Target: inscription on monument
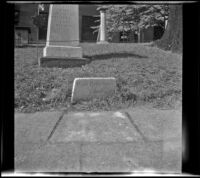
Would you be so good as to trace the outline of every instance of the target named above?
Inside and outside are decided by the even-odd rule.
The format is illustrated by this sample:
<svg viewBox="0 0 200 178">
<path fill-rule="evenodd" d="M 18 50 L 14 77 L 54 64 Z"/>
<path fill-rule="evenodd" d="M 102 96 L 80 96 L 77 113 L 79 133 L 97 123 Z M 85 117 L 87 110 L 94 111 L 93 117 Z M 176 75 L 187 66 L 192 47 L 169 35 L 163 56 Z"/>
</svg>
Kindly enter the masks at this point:
<svg viewBox="0 0 200 178">
<path fill-rule="evenodd" d="M 87 100 L 99 97 L 105 97 L 111 95 L 115 91 L 116 85 L 116 79 L 111 77 L 107 78 L 76 78 L 74 81 L 73 85 L 71 103 L 82 100 Z"/>
<path fill-rule="evenodd" d="M 50 38 L 49 36 L 50 45 L 61 46 L 75 46 L 78 44 L 79 38 L 79 21 L 78 6 L 76 5 L 69 5 L 65 6 L 61 5 L 54 5 L 54 8 L 52 8 L 52 13 L 50 21 Z"/>
</svg>

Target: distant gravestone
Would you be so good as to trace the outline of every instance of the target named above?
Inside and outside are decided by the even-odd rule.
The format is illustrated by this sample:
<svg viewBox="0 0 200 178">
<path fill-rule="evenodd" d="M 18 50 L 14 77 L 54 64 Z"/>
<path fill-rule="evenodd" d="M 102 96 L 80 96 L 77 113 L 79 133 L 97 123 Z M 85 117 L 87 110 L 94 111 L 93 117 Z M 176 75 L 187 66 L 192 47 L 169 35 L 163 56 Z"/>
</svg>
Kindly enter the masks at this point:
<svg viewBox="0 0 200 178">
<path fill-rule="evenodd" d="M 73 85 L 71 101 L 73 103 L 84 100 L 89 100 L 94 98 L 98 98 L 105 97 L 111 95 L 115 91 L 116 87 L 116 79 L 112 77 L 107 77 L 109 78 L 75 78 Z"/>
<path fill-rule="evenodd" d="M 53 4 L 55 5 L 50 5 L 49 14 L 48 24 L 47 35 L 47 40 L 46 45 L 43 51 L 43 56 L 44 57 L 40 58 L 39 65 L 41 66 L 45 66 L 45 63 L 50 63 L 53 65 L 59 64 L 62 65 L 66 62 L 67 63 L 70 65 L 79 63 L 83 64 L 83 62 L 88 62 L 88 60 L 83 58 L 82 57 L 82 49 L 79 45 L 79 5 L 60 5 Z M 75 61 L 74 63 L 72 62 Z"/>
</svg>

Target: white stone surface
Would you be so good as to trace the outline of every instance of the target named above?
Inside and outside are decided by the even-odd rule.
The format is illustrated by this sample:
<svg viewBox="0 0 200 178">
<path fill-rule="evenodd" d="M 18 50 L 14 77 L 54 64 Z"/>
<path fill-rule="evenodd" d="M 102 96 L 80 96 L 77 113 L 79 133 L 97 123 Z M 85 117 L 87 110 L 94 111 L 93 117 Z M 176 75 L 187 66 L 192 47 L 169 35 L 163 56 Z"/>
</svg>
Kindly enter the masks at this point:
<svg viewBox="0 0 200 178">
<path fill-rule="evenodd" d="M 86 114 L 79 112 L 81 113 L 77 112 L 79 113 L 74 113 L 74 116 L 81 117 L 82 117 Z"/>
<path fill-rule="evenodd" d="M 73 57 L 82 58 L 82 48 L 80 47 L 64 46 L 46 46 L 43 51 L 43 56 L 46 57 Z"/>
<path fill-rule="evenodd" d="M 48 22 L 47 37 L 47 47 L 48 45 L 69 46 L 77 46 L 79 43 L 79 5 L 68 5 L 70 4 L 65 5 L 61 5 L 53 4 L 55 5 L 50 5 L 50 9 Z"/>
<path fill-rule="evenodd" d="M 90 113 L 89 116 L 94 117 L 95 116 L 99 116 L 101 114 L 99 113 Z"/>
<path fill-rule="evenodd" d="M 105 97 L 110 95 L 114 93 L 112 92 L 115 92 L 116 86 L 116 79 L 112 77 L 107 77 L 109 78 L 75 78 L 73 85 L 72 92 L 71 102 L 73 103 L 79 101 L 84 100 L 88 100 L 99 97 Z"/>
<path fill-rule="evenodd" d="M 123 118 L 127 118 L 120 112 L 118 111 L 114 113 L 113 112 L 113 116 Z"/>
<path fill-rule="evenodd" d="M 104 10 L 100 11 L 100 22 L 101 20 L 100 29 L 100 41 L 102 42 L 106 41 L 106 15 Z"/>
<path fill-rule="evenodd" d="M 47 39 L 46 46 L 43 50 L 43 57 L 63 57 L 82 58 L 82 48 L 77 46 L 79 46 L 79 5 L 72 5 L 66 4 L 68 5 L 52 4 L 54 5 L 50 5 L 49 12 L 48 26 L 47 33 Z"/>
</svg>

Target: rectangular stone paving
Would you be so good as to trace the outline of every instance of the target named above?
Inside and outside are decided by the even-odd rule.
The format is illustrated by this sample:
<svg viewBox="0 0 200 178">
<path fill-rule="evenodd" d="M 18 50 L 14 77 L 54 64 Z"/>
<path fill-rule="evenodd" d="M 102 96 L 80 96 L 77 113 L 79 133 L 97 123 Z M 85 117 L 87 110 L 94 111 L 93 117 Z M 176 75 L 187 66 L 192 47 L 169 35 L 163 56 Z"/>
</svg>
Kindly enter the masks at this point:
<svg viewBox="0 0 200 178">
<path fill-rule="evenodd" d="M 17 161 L 16 159 L 15 166 L 15 170 L 19 172 L 19 171 L 38 172 L 79 172 L 80 168 L 80 160 L 79 162 L 80 156 L 80 152 L 79 145 L 78 145 L 74 143 L 69 143 L 67 144 L 59 144 L 57 145 L 47 144 L 40 148 L 36 148 L 34 152 L 29 152 L 22 157 L 21 158 L 19 157 Z"/>
<path fill-rule="evenodd" d="M 136 111 L 132 110 L 128 110 L 128 112 L 130 116 L 134 121 L 143 133 L 143 134 L 147 136 L 152 140 L 157 140 L 161 139 L 168 140 L 175 138 L 180 138 L 181 141 L 182 129 L 182 116 L 180 111 L 174 110 L 165 110 L 147 109 L 143 108 L 141 109 L 137 109 Z"/>
<path fill-rule="evenodd" d="M 53 143 L 58 143 L 78 141 L 85 142 L 125 142 L 136 140 L 140 140 L 141 139 L 139 134 L 134 129 L 125 116 L 121 117 L 116 117 L 112 112 L 108 113 L 102 113 L 94 115 L 94 113 L 88 113 L 90 112 L 86 113 L 78 113 L 65 115 L 62 120 L 60 124 L 56 130 L 53 136 L 50 140 Z"/>
<path fill-rule="evenodd" d="M 14 121 L 15 127 L 15 140 L 17 144 L 17 142 L 21 142 L 28 143 L 26 142 L 35 143 L 46 141 L 52 130 L 62 113 L 60 112 L 37 112 L 39 113 L 29 114 L 18 114 L 15 118 L 15 123 Z"/>
<path fill-rule="evenodd" d="M 93 143 L 84 144 L 82 147 L 82 165 L 83 163 L 82 170 L 85 172 L 130 172 L 135 170 L 140 171 L 147 169 L 157 170 L 161 170 L 162 166 L 162 142 L 158 142 L 154 143 L 152 142 L 146 143 L 141 140 L 139 141 L 135 141 L 127 143 L 113 142 L 109 144 L 104 144 L 99 143 L 98 145 Z"/>
<path fill-rule="evenodd" d="M 29 114 L 17 114 L 15 117 L 15 121 L 14 123 L 15 127 L 14 132 L 15 136 L 14 134 L 15 141 L 14 139 L 15 146 L 14 153 L 15 151 L 16 160 L 22 159 L 20 155 L 24 155 L 28 152 L 32 151 L 32 152 L 48 139 L 48 137 L 51 133 L 55 125 L 59 118 L 62 114 L 61 112 L 37 112 L 39 113 Z"/>
<path fill-rule="evenodd" d="M 155 112 L 149 113 L 150 117 L 148 118 L 147 114 L 143 112 L 143 114 L 139 112 L 133 112 L 129 114 L 136 125 L 134 126 L 125 113 L 127 112 L 112 112 L 96 113 L 86 112 L 70 113 L 64 116 L 59 126 L 50 141 L 52 143 L 63 143 L 76 142 L 81 144 L 82 156 L 81 155 L 82 163 L 81 170 L 88 172 L 97 171 L 118 172 L 148 169 L 169 171 L 176 172 L 177 170 L 181 170 L 181 159 L 180 150 L 181 146 L 180 141 L 177 143 L 177 137 L 180 138 L 180 135 L 175 134 L 173 138 L 169 135 L 165 135 L 167 131 L 167 124 L 165 122 L 169 124 L 171 119 L 175 119 L 170 123 L 177 121 L 176 117 L 180 117 L 179 113 L 170 113 L 174 116 L 166 121 L 167 116 L 164 112 L 160 115 Z M 140 133 L 136 130 L 140 128 Z M 145 120 L 147 125 L 143 124 Z"/>
<path fill-rule="evenodd" d="M 163 172 L 181 173 L 181 112 L 170 110 L 168 111 L 141 109 L 136 109 L 113 112 L 84 112 L 68 113 L 64 115 L 58 124 L 56 124 L 61 114 L 55 112 L 50 114 L 46 113 L 46 116 L 40 113 L 33 114 L 30 118 L 26 118 L 23 114 L 15 118 L 16 122 L 16 141 L 15 148 L 17 153 L 15 156 L 15 169 L 24 171 L 68 172 L 123 172 L 152 170 L 156 172 Z M 54 128 L 56 128 L 48 141 L 47 138 Z"/>
</svg>

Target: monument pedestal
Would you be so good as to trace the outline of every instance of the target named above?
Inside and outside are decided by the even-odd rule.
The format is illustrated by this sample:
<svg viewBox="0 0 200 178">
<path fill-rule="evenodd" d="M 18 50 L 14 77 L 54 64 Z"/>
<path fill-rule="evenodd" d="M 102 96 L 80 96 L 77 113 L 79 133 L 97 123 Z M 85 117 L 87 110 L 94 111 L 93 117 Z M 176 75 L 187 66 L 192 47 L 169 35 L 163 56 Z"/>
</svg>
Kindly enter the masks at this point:
<svg viewBox="0 0 200 178">
<path fill-rule="evenodd" d="M 98 41 L 97 44 L 109 44 L 109 42 L 107 41 Z"/>
<path fill-rule="evenodd" d="M 46 57 L 53 57 L 57 56 L 69 58 L 69 57 L 82 58 L 82 49 L 81 47 L 67 46 L 46 46 L 43 50 L 43 56 Z"/>
<path fill-rule="evenodd" d="M 63 68 L 76 67 L 80 67 L 90 62 L 90 60 L 82 57 L 82 49 L 81 47 L 67 46 L 46 46 L 43 50 L 43 57 L 41 57 L 39 62 L 39 66 L 44 67 L 56 67 Z"/>
</svg>

